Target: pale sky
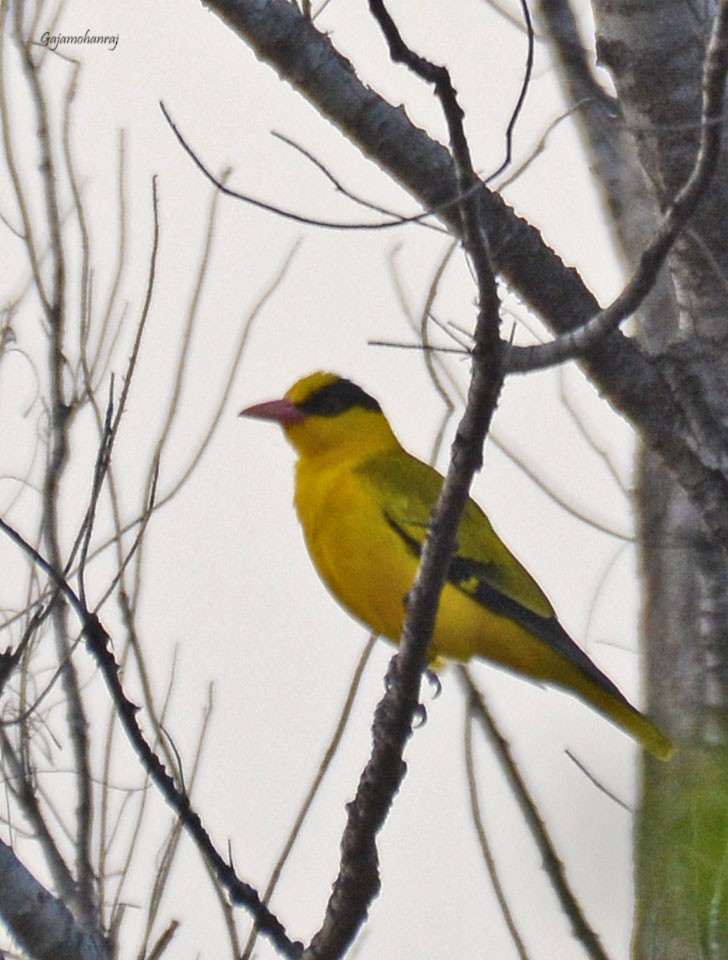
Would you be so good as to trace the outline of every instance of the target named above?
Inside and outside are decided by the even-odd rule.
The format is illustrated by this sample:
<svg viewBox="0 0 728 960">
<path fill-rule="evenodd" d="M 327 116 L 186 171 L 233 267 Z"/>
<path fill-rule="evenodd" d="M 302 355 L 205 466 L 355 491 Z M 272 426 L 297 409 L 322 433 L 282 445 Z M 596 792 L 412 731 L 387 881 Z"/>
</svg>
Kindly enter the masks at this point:
<svg viewBox="0 0 728 960">
<path fill-rule="evenodd" d="M 293 453 L 275 426 L 237 419 L 242 406 L 281 395 L 297 378 L 319 368 L 340 371 L 378 398 L 405 447 L 428 459 L 442 412 L 419 353 L 367 345 L 371 339 L 414 341 L 392 278 L 396 272 L 409 308 L 417 318 L 449 239 L 419 227 L 352 233 L 307 228 L 232 200 L 222 198 L 177 421 L 160 467 L 160 493 L 170 488 L 185 468 L 214 410 L 240 328 L 297 243 L 286 277 L 256 318 L 221 421 L 199 466 L 180 494 L 153 518 L 148 533 L 140 627 L 155 687 L 162 697 L 176 652 L 176 677 L 167 726 L 186 764 L 191 764 L 209 685 L 214 684 L 214 712 L 193 801 L 221 850 L 230 845 L 240 876 L 262 889 L 334 727 L 366 634 L 329 596 L 310 565 L 291 503 Z M 118 34 L 117 48 L 68 46 L 62 51 L 81 60 L 72 140 L 93 240 L 95 297 L 102 303 L 115 265 L 119 129 L 125 129 L 128 251 L 121 298 L 135 322 L 143 301 L 151 234 L 151 176 L 158 175 L 161 236 L 157 283 L 137 375 L 113 459 L 130 515 L 142 500 L 147 459 L 163 422 L 205 232 L 212 191 L 178 145 L 158 109 L 162 99 L 203 161 L 216 172 L 231 167 L 230 186 L 299 213 L 358 222 L 375 217 L 341 197 L 306 160 L 271 135 L 275 130 L 302 144 L 358 194 L 409 215 L 416 205 L 295 94 L 207 9 L 195 1 L 110 5 L 68 0 L 54 32 Z M 634 550 L 569 515 L 542 487 L 595 521 L 629 537 L 632 435 L 572 366 L 507 382 L 492 430 L 499 443 L 523 460 L 542 488 L 491 442 L 473 491 L 501 536 L 544 587 L 566 628 L 631 699 L 638 701 L 638 589 Z M 515 957 L 475 843 L 464 778 L 462 695 L 453 675 L 444 673 L 442 696 L 427 702 L 428 721 L 407 747 L 408 775 L 380 839 L 382 888 L 355 954 L 360 958 Z M 570 749 L 606 787 L 628 803 L 634 802 L 635 749 L 627 738 L 577 701 L 476 663 L 474 670 L 545 814 L 585 912 L 614 958 L 627 957 L 631 913 L 630 816 L 593 786 L 564 753 Z M 419 52 L 449 64 L 463 104 L 477 168 L 486 173 L 498 165 L 524 59 L 525 37 L 482 2 L 464 0 L 457 13 L 433 0 L 400 0 L 389 8 Z M 307 940 L 318 927 L 336 867 L 344 812 L 368 753 L 371 716 L 392 649 L 381 642 L 369 663 L 342 746 L 271 904 L 294 937 Z M 550 136 L 547 149 L 505 194 L 605 301 L 617 292 L 621 277 L 574 128 L 567 119 Z M 486 746 L 476 753 L 485 819 L 511 904 L 534 956 L 571 960 L 582 955 L 552 897 L 538 856 Z M 364 3 L 332 0 L 320 23 L 367 81 L 439 138 L 444 126 L 432 94 L 389 60 Z M 228 948 L 215 895 L 190 843 L 184 840 L 158 929 L 175 916 L 183 923 L 165 957 L 224 957 Z M 20 355 L 0 373 L 0 409 L 6 422 L 2 474 L 26 476 L 34 457 L 36 374 Z M 563 108 L 546 49 L 539 43 L 532 87 L 515 139 L 516 162 L 522 163 Z M 459 251 L 448 268 L 434 311 L 439 321 L 472 327 L 474 289 Z M 0 230 L 6 301 L 28 281 L 16 240 Z M 0 500 L 14 522 L 31 530 L 35 500 L 7 479 L 0 484 Z M 18 140 L 28 157 L 27 101 L 9 87 Z M 505 323 L 526 343 L 523 307 L 504 289 Z M 146 904 L 154 862 L 138 865 L 130 902 Z M 154 797 L 149 829 L 150 849 L 169 824 L 169 815 Z M 91 444 L 70 475 L 85 490 L 95 450 Z M 131 910 L 120 956 L 136 956 L 136 921 Z M 450 357 L 445 364 L 462 391 L 467 384 L 467 362 Z M 122 377 L 131 333 L 123 335 L 110 369 Z M 70 65 L 49 55 L 47 75 L 65 83 Z M 108 572 L 101 560 L 89 575 L 100 593 Z M 119 618 L 113 601 L 101 611 L 113 635 Z M 120 759 L 120 783 L 134 781 L 132 759 Z M 273 957 L 272 947 L 261 938 L 255 956 Z M 454 419 L 437 463 L 445 467 Z M 0 210 L 9 212 L 8 187 L 1 185 Z M 584 433 L 562 397 L 566 396 L 590 433 Z M 611 459 L 623 488 L 606 468 L 603 452 Z M 243 941 L 249 924 L 239 910 Z"/>
</svg>

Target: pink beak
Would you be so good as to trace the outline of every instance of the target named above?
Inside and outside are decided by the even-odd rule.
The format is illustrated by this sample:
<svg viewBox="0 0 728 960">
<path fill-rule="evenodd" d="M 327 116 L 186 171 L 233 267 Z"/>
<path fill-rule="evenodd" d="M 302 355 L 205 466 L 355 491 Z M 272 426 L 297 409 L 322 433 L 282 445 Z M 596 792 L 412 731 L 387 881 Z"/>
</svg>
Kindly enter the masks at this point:
<svg viewBox="0 0 728 960">
<path fill-rule="evenodd" d="M 241 411 L 238 416 L 279 422 L 283 426 L 302 422 L 305 418 L 305 414 L 296 407 L 290 400 L 284 398 L 279 400 L 268 401 L 253 405 Z"/>
</svg>

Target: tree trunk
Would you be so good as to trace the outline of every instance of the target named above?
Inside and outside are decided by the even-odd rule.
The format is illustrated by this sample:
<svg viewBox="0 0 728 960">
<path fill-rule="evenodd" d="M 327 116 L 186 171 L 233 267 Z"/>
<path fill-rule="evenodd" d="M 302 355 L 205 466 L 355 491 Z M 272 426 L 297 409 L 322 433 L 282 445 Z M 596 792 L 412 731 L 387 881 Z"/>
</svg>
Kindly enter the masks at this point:
<svg viewBox="0 0 728 960">
<path fill-rule="evenodd" d="M 728 906 L 726 902 L 728 819 L 728 568 L 725 545 L 710 538 L 686 494 L 662 461 L 644 449 L 639 459 L 637 508 L 644 579 L 644 631 L 649 712 L 672 734 L 681 749 L 669 765 L 645 761 L 643 805 L 636 834 L 637 920 L 635 931 L 635 957 L 667 960 L 728 957 Z M 695 157 L 701 101 L 701 70 L 713 11 L 680 2 L 640 3 L 594 1 L 598 56 L 612 74 L 625 121 L 633 132 L 640 161 L 660 208 L 665 209 L 687 177 Z M 728 367 L 723 359 L 726 336 L 726 278 L 728 274 L 728 246 L 725 242 L 726 168 L 722 163 L 718 176 L 669 260 L 669 277 L 678 313 L 650 311 L 650 322 L 640 326 L 641 339 L 684 409 L 697 450 L 707 437 L 725 432 Z"/>
</svg>

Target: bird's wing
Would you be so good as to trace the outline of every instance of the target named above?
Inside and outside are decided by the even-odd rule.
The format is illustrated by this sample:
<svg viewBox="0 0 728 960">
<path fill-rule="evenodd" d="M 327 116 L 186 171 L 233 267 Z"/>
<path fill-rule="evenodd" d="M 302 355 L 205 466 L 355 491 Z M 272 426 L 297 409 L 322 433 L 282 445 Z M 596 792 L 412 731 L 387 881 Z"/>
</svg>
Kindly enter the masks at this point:
<svg viewBox="0 0 728 960">
<path fill-rule="evenodd" d="M 496 612 L 497 605 L 513 602 L 539 616 L 548 618 L 553 616 L 553 610 L 545 596 L 533 579 L 499 539 L 486 516 L 473 500 L 468 501 L 458 531 L 456 552 L 452 561 L 448 579 L 455 586 Z M 431 512 L 439 494 L 443 479 L 435 469 L 400 450 L 368 457 L 356 471 L 368 481 L 386 522 L 394 529 L 412 554 L 418 556 L 424 543 Z"/>
<path fill-rule="evenodd" d="M 494 614 L 510 619 L 553 648 L 601 686 L 623 700 L 621 692 L 596 666 L 560 625 L 548 600 L 534 580 L 498 537 L 488 519 L 472 498 L 466 506 L 458 531 L 457 547 L 449 569 L 448 582 Z M 377 497 L 384 520 L 399 537 L 414 557 L 419 558 L 426 535 L 429 518 L 442 484 L 442 476 L 434 469 L 403 451 L 369 456 L 356 471 L 371 484 L 373 494 Z"/>
</svg>

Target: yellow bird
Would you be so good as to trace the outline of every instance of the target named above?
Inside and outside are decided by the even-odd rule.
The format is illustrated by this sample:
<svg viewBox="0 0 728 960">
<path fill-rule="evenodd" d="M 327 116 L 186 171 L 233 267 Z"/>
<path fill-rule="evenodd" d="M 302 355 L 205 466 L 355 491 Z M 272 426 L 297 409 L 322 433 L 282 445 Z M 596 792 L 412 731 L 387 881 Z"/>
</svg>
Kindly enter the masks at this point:
<svg viewBox="0 0 728 960">
<path fill-rule="evenodd" d="M 355 384 L 332 373 L 317 372 L 296 382 L 282 399 L 253 405 L 240 415 L 279 422 L 298 455 L 295 480 L 295 503 L 311 559 L 332 595 L 360 622 L 395 643 L 400 640 L 408 592 L 412 586 L 432 509 L 444 478 L 434 469 L 407 453 L 397 440 L 377 401 Z M 471 499 L 467 504 L 458 531 L 457 548 L 440 601 L 428 660 L 440 657 L 466 662 L 472 657 L 482 658 L 532 679 L 556 685 L 576 695 L 634 737 L 646 749 L 664 761 L 674 752 L 672 742 L 632 705 L 561 627 L 545 594 L 498 537 L 480 507 Z"/>
</svg>

